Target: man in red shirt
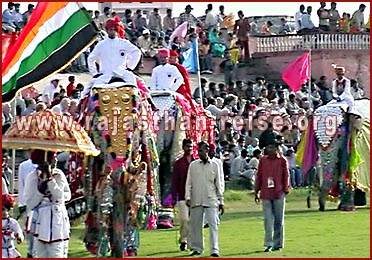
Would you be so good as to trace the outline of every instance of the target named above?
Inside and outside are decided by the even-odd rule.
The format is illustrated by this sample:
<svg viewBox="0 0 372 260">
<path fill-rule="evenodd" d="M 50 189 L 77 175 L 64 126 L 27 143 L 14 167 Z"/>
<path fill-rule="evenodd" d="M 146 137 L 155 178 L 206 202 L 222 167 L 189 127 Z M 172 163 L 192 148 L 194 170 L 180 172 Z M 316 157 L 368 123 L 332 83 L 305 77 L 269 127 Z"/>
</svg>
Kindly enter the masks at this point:
<svg viewBox="0 0 372 260">
<path fill-rule="evenodd" d="M 262 198 L 262 205 L 264 216 L 265 237 L 264 242 L 264 246 L 266 246 L 265 252 L 280 251 L 284 245 L 284 223 L 285 201 L 285 196 L 288 194 L 290 186 L 289 181 L 289 172 L 287 160 L 279 153 L 279 144 L 273 139 L 266 147 L 267 154 L 260 159 L 258 167 L 255 188 L 255 202 L 258 204 Z"/>
<path fill-rule="evenodd" d="M 187 245 L 190 241 L 189 236 L 190 236 L 189 217 L 189 208 L 186 204 L 185 195 L 185 191 L 187 175 L 188 169 L 191 162 L 194 161 L 193 152 L 193 141 L 190 139 L 184 139 L 182 144 L 184 153 L 182 157 L 176 160 L 173 167 L 172 180 L 171 191 L 174 202 L 179 207 L 180 225 L 179 231 L 180 233 L 180 237 L 179 241 L 180 245 L 180 250 L 185 251 Z"/>
<path fill-rule="evenodd" d="M 75 76 L 69 76 L 68 79 L 69 80 L 69 84 L 66 89 L 67 91 L 67 97 L 71 97 L 73 94 L 73 92 L 76 88 L 74 84 L 75 82 Z"/>
</svg>

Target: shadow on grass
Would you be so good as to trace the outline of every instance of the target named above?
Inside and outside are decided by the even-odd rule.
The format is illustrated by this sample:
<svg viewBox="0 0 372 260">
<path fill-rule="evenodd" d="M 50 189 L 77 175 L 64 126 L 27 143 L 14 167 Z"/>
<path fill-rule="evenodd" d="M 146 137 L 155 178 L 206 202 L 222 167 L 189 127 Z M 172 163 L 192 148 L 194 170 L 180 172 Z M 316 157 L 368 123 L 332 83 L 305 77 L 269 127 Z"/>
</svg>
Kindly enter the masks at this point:
<svg viewBox="0 0 372 260">
<path fill-rule="evenodd" d="M 162 251 L 154 253 L 147 254 L 146 256 L 150 257 L 151 256 L 161 255 L 166 254 L 173 254 L 180 253 L 180 251 L 178 250 L 169 250 L 167 251 Z M 173 256 L 176 257 L 185 257 L 189 255 L 186 254 L 181 254 L 178 256 Z"/>
<path fill-rule="evenodd" d="M 224 257 L 228 257 L 235 256 L 233 257 L 241 256 L 245 256 L 243 257 L 256 254 L 262 253 L 264 252 L 264 248 L 263 250 L 259 250 L 247 252 L 245 252 L 237 254 L 236 253 L 234 254 L 224 254 L 220 256 Z"/>
<path fill-rule="evenodd" d="M 263 217 L 263 215 L 261 211 L 257 211 L 253 212 L 230 212 L 232 213 L 226 212 L 221 218 L 225 221 L 234 220 L 248 218 L 252 218 Z M 340 213 L 343 212 L 348 213 L 344 211 L 340 211 L 336 209 L 328 209 L 324 212 L 320 212 L 316 209 L 314 208 L 310 208 L 312 209 L 296 210 L 286 210 L 285 214 L 287 217 L 292 215 L 305 214 L 314 214 L 314 215 L 322 213 L 323 214 L 327 214 L 327 212 L 334 212 L 339 211 Z M 370 211 L 370 207 L 368 206 L 369 207 L 358 208 L 356 212 L 361 211 L 361 212 L 366 211 Z M 349 212 L 352 213 L 354 212 Z"/>
</svg>

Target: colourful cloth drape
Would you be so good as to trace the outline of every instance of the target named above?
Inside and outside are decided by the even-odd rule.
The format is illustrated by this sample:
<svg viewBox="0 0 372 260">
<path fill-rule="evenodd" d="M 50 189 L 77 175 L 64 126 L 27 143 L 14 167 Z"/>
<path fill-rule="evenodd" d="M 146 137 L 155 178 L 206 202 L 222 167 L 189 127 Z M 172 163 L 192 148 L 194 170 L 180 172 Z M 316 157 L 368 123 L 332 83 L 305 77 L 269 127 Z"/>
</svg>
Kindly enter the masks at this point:
<svg viewBox="0 0 372 260">
<path fill-rule="evenodd" d="M 305 154 L 302 169 L 304 176 L 306 176 L 307 172 L 314 166 L 315 166 L 318 159 L 318 148 L 315 136 L 315 134 L 312 121 L 309 122 L 309 123 L 307 139 L 306 143 L 307 143 L 305 151 Z"/>
<path fill-rule="evenodd" d="M 352 181 L 355 182 L 358 188 L 365 191 L 369 190 L 370 186 L 370 127 L 370 123 L 364 120 L 362 127 L 359 131 L 353 130 L 352 137 L 351 135 L 352 148 L 350 156 L 349 173 L 350 171 Z"/>
</svg>

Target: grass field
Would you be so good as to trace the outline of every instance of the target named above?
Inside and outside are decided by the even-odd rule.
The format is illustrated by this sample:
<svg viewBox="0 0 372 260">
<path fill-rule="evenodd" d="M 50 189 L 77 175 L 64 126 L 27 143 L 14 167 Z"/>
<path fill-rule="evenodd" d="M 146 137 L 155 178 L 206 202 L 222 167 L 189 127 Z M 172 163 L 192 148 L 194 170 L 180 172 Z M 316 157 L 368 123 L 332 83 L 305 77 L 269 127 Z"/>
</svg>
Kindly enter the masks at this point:
<svg viewBox="0 0 372 260">
<path fill-rule="evenodd" d="M 306 190 L 295 190 L 290 193 L 287 198 L 285 221 L 285 248 L 280 252 L 264 253 L 263 240 L 264 233 L 261 206 L 257 206 L 254 202 L 254 195 L 248 191 L 236 191 L 228 190 L 225 195 L 225 213 L 222 217 L 219 233 L 220 249 L 220 257 L 238 257 L 279 258 L 283 257 L 298 258 L 370 258 L 370 206 L 362 207 L 355 212 L 343 212 L 335 210 L 338 204 L 332 203 L 327 203 L 326 212 L 318 212 L 317 198 L 313 197 L 311 210 L 306 207 Z M 180 252 L 176 243 L 176 229 L 166 230 L 142 231 L 138 257 L 187 257 L 189 252 Z M 83 225 L 73 226 L 72 237 L 70 242 L 69 257 L 90 257 L 81 241 L 84 229 Z M 205 251 L 202 257 L 210 257 L 208 229 L 205 229 Z M 24 257 L 26 254 L 26 245 L 24 244 L 18 247 Z"/>
</svg>

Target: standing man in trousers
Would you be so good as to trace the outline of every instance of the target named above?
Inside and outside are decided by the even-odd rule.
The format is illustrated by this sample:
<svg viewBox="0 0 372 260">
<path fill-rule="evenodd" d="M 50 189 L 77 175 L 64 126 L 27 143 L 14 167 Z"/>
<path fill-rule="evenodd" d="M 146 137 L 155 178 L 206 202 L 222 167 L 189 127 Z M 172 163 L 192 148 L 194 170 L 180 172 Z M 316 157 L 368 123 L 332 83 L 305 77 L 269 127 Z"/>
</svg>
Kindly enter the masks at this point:
<svg viewBox="0 0 372 260">
<path fill-rule="evenodd" d="M 289 181 L 289 172 L 287 160 L 279 153 L 279 143 L 272 139 L 266 147 L 267 154 L 261 158 L 259 162 L 255 188 L 255 201 L 258 205 L 261 198 L 264 217 L 265 238 L 264 240 L 265 252 L 280 251 L 284 246 L 284 223 L 285 201 L 285 196 L 288 194 L 290 186 Z"/>
<path fill-rule="evenodd" d="M 204 213 L 209 226 L 210 232 L 210 248 L 211 257 L 219 257 L 218 232 L 218 212 L 221 211 L 221 216 L 224 212 L 222 187 L 220 183 L 219 169 L 217 164 L 208 157 L 209 149 L 209 145 L 205 142 L 198 143 L 198 151 L 199 159 L 194 161 L 190 164 L 187 176 L 185 197 L 186 203 L 190 208 L 191 247 L 192 251 L 191 256 L 202 254 L 204 249 L 203 232 L 203 217 Z"/>
<path fill-rule="evenodd" d="M 180 222 L 180 229 L 179 227 L 180 237 L 179 242 L 181 251 L 185 251 L 186 247 L 190 248 L 190 242 L 189 235 L 190 237 L 189 216 L 189 208 L 186 204 L 185 195 L 185 188 L 188 170 L 190 163 L 195 160 L 193 154 L 193 141 L 190 139 L 184 139 L 182 144 L 184 155 L 180 158 L 176 160 L 173 167 L 171 192 L 173 200 L 174 200 L 173 204 L 178 206 Z"/>
</svg>

